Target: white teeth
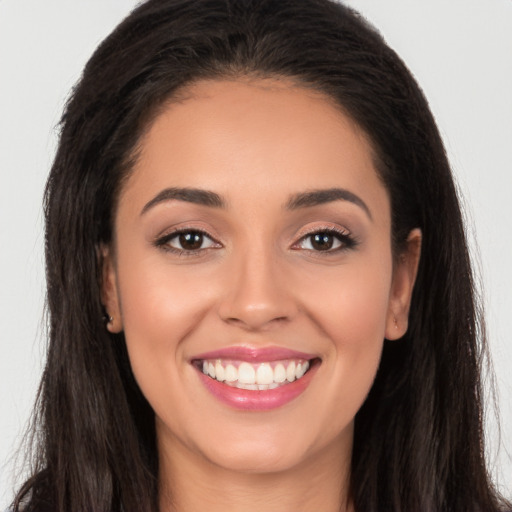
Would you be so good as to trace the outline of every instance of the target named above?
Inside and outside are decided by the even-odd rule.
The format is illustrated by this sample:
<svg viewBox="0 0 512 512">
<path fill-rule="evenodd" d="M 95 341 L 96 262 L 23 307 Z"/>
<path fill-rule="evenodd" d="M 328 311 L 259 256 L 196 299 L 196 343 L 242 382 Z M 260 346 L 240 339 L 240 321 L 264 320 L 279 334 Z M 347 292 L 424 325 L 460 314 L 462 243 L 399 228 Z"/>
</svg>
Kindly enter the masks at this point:
<svg viewBox="0 0 512 512">
<path fill-rule="evenodd" d="M 296 366 L 295 375 L 296 379 L 300 379 L 305 373 L 309 367 L 309 363 L 307 361 L 302 364 L 300 363 Z"/>
<path fill-rule="evenodd" d="M 274 373 L 269 363 L 262 363 L 258 368 L 256 372 L 256 380 L 258 384 L 265 385 L 271 384 L 274 380 Z"/>
<path fill-rule="evenodd" d="M 225 372 L 224 368 L 220 362 L 218 360 L 215 365 L 215 379 L 221 382 L 225 380 Z"/>
<path fill-rule="evenodd" d="M 228 382 L 233 382 L 238 380 L 238 371 L 233 365 L 229 364 L 226 367 L 225 376 L 225 380 Z M 204 374 L 204 369 L 203 372 Z"/>
<path fill-rule="evenodd" d="M 253 367 L 248 363 L 242 362 L 238 369 L 238 382 L 242 384 L 255 384 L 256 373 Z"/>
<path fill-rule="evenodd" d="M 283 383 L 286 379 L 286 370 L 282 364 L 280 363 L 279 363 L 275 366 L 274 371 L 274 382 L 279 383 Z"/>
<path fill-rule="evenodd" d="M 286 379 L 290 382 L 291 382 L 295 380 L 295 366 L 296 368 L 295 362 L 292 361 L 287 367 L 286 374 Z"/>
<path fill-rule="evenodd" d="M 237 362 L 229 363 L 224 363 L 221 359 L 214 361 L 203 361 L 202 366 L 203 373 L 216 380 L 237 388 L 253 390 L 266 390 L 275 388 L 302 378 L 310 366 L 309 361 L 300 360 L 290 361 L 256 363 L 240 362 L 236 368 Z"/>
</svg>

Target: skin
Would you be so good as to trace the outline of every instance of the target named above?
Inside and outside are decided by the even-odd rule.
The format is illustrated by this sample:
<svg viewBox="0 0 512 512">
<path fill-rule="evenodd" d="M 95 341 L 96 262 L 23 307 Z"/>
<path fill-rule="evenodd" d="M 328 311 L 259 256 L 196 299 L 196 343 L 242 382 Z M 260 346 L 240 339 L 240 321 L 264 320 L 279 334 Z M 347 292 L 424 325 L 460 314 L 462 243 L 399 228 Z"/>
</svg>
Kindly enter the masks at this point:
<svg viewBox="0 0 512 512">
<path fill-rule="evenodd" d="M 412 231 L 404 254 L 392 257 L 389 196 L 374 168 L 371 146 L 362 131 L 325 96 L 283 81 L 271 80 L 203 81 L 188 88 L 180 100 L 169 103 L 152 123 L 141 142 L 138 161 L 121 194 L 115 221 L 115 246 L 105 249 L 103 300 L 113 320 L 107 327 L 113 332 L 124 330 L 131 364 L 139 386 L 155 411 L 160 464 L 161 511 L 271 511 L 352 510 L 348 488 L 354 419 L 374 380 L 385 338 L 393 341 L 405 334 L 410 300 L 419 257 L 420 232 Z M 313 354 L 322 361 L 305 392 L 284 406 L 268 411 L 240 411 L 220 402 L 207 391 L 189 360 L 196 354 L 235 345 L 257 347 L 278 346 Z M 144 207 L 163 190 L 172 187 L 191 187 L 215 192 L 226 200 L 224 209 L 173 199 Z M 291 210 L 285 206 L 293 194 L 340 187 L 359 197 L 368 210 L 350 200 L 340 200 Z M 210 236 L 198 251 L 172 252 L 180 247 L 176 237 L 163 247 L 154 243 L 177 228 L 206 231 Z M 358 242 L 351 247 L 344 237 L 339 249 L 317 251 L 311 244 L 311 233 L 335 228 Z"/>
</svg>

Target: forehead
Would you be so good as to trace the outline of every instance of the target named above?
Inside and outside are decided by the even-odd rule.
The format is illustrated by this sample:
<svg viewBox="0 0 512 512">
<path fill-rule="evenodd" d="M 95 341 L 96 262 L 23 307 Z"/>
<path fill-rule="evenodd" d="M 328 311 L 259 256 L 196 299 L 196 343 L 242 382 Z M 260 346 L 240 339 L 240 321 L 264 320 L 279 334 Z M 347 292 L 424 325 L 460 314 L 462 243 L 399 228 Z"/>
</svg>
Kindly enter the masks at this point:
<svg viewBox="0 0 512 512">
<path fill-rule="evenodd" d="M 266 198 L 278 193 L 300 192 L 306 189 L 326 188 L 344 185 L 364 192 L 369 197 L 382 185 L 375 170 L 372 147 L 364 133 L 329 97 L 317 91 L 298 86 L 288 81 L 266 79 L 234 80 L 212 80 L 199 82 L 181 91 L 178 97 L 163 107 L 141 140 L 137 162 L 125 188 L 128 195 L 135 189 L 144 195 L 151 195 L 166 187 L 199 187 L 215 190 L 228 197 L 232 193 L 253 194 L 258 191 Z"/>
</svg>

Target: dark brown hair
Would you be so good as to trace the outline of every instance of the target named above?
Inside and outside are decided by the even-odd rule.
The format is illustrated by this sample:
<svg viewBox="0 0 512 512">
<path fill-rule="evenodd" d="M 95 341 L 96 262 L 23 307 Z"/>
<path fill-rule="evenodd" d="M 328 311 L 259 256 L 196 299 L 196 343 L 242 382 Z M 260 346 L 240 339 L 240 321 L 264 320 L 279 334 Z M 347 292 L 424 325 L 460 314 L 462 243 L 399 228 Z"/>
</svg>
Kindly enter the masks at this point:
<svg viewBox="0 0 512 512">
<path fill-rule="evenodd" d="M 36 456 L 32 475 L 19 492 L 13 508 L 17 511 L 147 512 L 157 509 L 157 459 L 153 412 L 133 379 L 122 333 L 114 336 L 105 331 L 100 293 L 100 246 L 111 242 L 113 214 L 122 182 L 130 171 L 131 158 L 142 133 L 163 103 L 184 86 L 200 79 L 244 76 L 285 77 L 329 95 L 366 132 L 375 150 L 376 167 L 391 197 L 394 248 L 399 248 L 412 228 L 420 227 L 423 234 L 422 256 L 412 302 L 408 331 L 400 343 L 386 342 L 381 363 L 373 388 L 356 418 L 351 484 L 351 491 L 357 512 L 439 512 L 498 511 L 501 503 L 488 478 L 484 457 L 480 371 L 484 343 L 459 203 L 443 145 L 426 100 L 408 70 L 379 34 L 353 11 L 330 0 L 149 0 L 134 10 L 96 50 L 74 90 L 62 118 L 60 143 L 46 188 L 45 203 L 49 333 L 48 355 L 40 389 L 34 425 Z"/>
</svg>

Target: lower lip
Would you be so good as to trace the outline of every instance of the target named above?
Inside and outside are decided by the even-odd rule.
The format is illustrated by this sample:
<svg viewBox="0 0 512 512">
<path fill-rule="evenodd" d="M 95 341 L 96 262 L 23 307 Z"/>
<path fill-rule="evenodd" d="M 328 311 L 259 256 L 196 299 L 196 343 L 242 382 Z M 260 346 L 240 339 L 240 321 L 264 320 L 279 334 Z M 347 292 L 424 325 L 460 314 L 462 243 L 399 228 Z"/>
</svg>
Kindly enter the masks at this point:
<svg viewBox="0 0 512 512">
<path fill-rule="evenodd" d="M 249 411 L 262 411 L 271 410 L 282 406 L 292 401 L 304 392 L 316 372 L 318 366 L 314 365 L 303 377 L 292 382 L 273 389 L 265 390 L 250 390 L 240 389 L 223 383 L 211 378 L 197 369 L 201 380 L 209 392 L 222 402 L 237 409 Z"/>
</svg>

